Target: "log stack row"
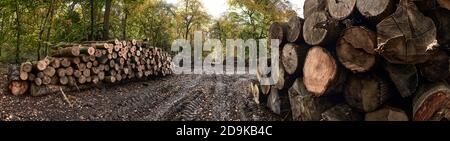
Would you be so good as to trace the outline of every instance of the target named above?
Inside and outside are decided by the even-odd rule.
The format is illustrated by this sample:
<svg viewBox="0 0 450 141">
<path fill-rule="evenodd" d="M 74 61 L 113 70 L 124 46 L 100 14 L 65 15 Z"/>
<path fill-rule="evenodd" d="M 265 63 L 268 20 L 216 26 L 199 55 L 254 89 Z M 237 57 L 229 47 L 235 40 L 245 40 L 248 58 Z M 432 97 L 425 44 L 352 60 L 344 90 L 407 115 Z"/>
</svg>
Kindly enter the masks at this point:
<svg viewBox="0 0 450 141">
<path fill-rule="evenodd" d="M 17 95 L 22 95 L 28 92 L 33 96 L 39 96 L 59 92 L 61 87 L 65 90 L 79 89 L 81 87 L 89 87 L 97 84 L 110 83 L 116 83 L 127 80 L 136 80 L 155 77 L 163 77 L 172 73 L 171 66 L 171 58 L 169 54 L 161 50 L 161 48 L 151 47 L 142 41 L 135 40 L 125 41 L 113 40 L 115 41 L 97 42 L 88 42 L 73 44 L 55 45 L 56 50 L 50 56 L 38 61 L 23 62 L 19 67 L 12 67 L 10 70 L 10 89 L 12 94 Z"/>
<path fill-rule="evenodd" d="M 256 102 L 267 106 L 274 112 L 284 117 L 292 117 L 292 120 L 309 120 L 336 121 L 354 120 L 383 121 L 401 121 L 446 120 L 450 119 L 449 57 L 450 29 L 450 0 L 305 0 L 304 11 L 305 20 L 295 16 L 287 22 L 276 22 L 272 24 L 269 33 L 270 38 L 282 40 L 279 70 L 277 85 L 271 86 L 262 86 L 255 80 L 249 87 L 249 93 L 254 96 Z"/>
</svg>

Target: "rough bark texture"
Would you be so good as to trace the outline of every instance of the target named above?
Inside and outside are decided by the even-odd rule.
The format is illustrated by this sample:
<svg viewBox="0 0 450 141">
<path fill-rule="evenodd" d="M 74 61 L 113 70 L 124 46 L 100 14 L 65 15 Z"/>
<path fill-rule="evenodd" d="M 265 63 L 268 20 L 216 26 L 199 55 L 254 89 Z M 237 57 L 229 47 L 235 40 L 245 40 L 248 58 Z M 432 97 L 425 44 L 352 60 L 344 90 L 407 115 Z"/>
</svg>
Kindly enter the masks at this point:
<svg viewBox="0 0 450 141">
<path fill-rule="evenodd" d="M 434 115 L 442 109 L 448 109 L 450 106 L 450 90 L 447 83 L 434 83 L 432 84 L 423 84 L 419 89 L 413 101 L 413 120 L 416 121 L 424 121 L 431 120 L 433 116 Z"/>
</svg>

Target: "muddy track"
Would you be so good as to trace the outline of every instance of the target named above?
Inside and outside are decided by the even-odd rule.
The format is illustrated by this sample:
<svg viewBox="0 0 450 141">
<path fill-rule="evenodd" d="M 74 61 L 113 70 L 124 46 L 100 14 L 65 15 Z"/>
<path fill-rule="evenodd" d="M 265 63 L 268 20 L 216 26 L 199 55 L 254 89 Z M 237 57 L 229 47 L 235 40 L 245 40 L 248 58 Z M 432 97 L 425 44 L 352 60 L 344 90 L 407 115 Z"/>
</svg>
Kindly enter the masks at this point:
<svg viewBox="0 0 450 141">
<path fill-rule="evenodd" d="M 112 120 L 117 121 L 161 121 L 159 120 L 177 121 L 255 121 L 280 120 L 280 118 L 272 114 L 265 108 L 254 103 L 246 93 L 245 88 L 248 79 L 254 79 L 247 76 L 205 75 L 174 75 L 165 78 L 145 81 L 124 83 L 119 85 L 99 87 L 79 92 L 67 92 L 69 99 L 73 105 L 71 108 L 62 98 L 61 94 L 56 94 L 37 98 L 25 96 L 20 97 L 16 97 L 8 95 L 0 95 L 0 120 L 40 120 L 63 121 L 67 120 L 96 121 Z"/>
</svg>

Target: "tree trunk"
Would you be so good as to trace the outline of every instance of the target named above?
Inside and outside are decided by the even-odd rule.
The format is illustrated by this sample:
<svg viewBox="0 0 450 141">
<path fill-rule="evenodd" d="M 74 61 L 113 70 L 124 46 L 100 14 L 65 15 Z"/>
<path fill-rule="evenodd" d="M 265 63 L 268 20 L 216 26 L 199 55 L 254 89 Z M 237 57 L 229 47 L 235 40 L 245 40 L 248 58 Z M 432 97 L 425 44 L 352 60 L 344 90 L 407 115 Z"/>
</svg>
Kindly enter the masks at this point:
<svg viewBox="0 0 450 141">
<path fill-rule="evenodd" d="M 375 50 L 377 41 L 376 40 L 376 34 L 373 32 L 363 27 L 350 27 L 344 31 L 343 35 L 337 42 L 337 47 L 336 49 L 337 55 L 341 63 L 348 69 L 356 73 L 365 72 L 371 69 L 375 64 Z"/>
<path fill-rule="evenodd" d="M 362 114 L 357 112 L 350 108 L 350 106 L 346 104 L 338 104 L 327 110 L 321 114 L 321 121 L 359 121 L 363 120 L 363 116 Z"/>
<path fill-rule="evenodd" d="M 430 56 L 430 52 L 434 50 L 438 45 L 436 38 L 436 28 L 432 20 L 418 11 L 416 6 L 411 2 L 407 0 L 400 0 L 399 6 L 394 14 L 380 22 L 377 26 L 378 46 L 377 51 L 387 60 L 391 63 L 400 64 L 417 64 L 426 62 Z"/>
<path fill-rule="evenodd" d="M 376 111 L 372 112 L 366 114 L 365 119 L 367 121 L 408 121 L 409 119 L 406 113 L 401 109 L 400 109 L 387 106 L 385 107 L 380 109 Z"/>
<path fill-rule="evenodd" d="M 304 77 L 304 83 L 307 89 L 311 93 L 316 96 L 321 96 L 334 90 L 337 90 L 338 86 L 342 84 L 345 80 L 345 74 L 344 70 L 340 67 L 338 63 L 328 51 L 321 47 L 317 46 L 313 47 L 309 50 L 305 60 L 305 64 L 303 69 Z"/>
<path fill-rule="evenodd" d="M 305 87 L 303 82 L 303 78 L 297 78 L 291 88 L 288 90 L 290 105 L 291 105 L 292 115 L 294 121 L 317 121 L 321 119 L 321 113 L 322 113 L 333 105 L 328 99 L 328 97 L 315 97 L 307 91 Z"/>
<path fill-rule="evenodd" d="M 288 23 L 289 30 L 287 30 L 287 38 L 288 42 L 293 43 L 301 43 L 299 42 L 303 41 L 303 31 L 304 19 L 301 18 L 296 16 L 292 16 L 294 17 L 291 17 Z"/>
<path fill-rule="evenodd" d="M 437 29 L 437 38 L 438 42 L 441 46 L 447 45 L 447 48 L 445 48 L 447 51 L 450 50 L 450 49 L 448 46 L 450 43 L 450 14 L 449 10 L 441 8 L 438 8 L 428 13 L 427 16 L 431 17 L 433 20 Z"/>
<path fill-rule="evenodd" d="M 426 121 L 431 119 L 433 115 L 437 114 L 441 109 L 449 108 L 450 106 L 450 90 L 448 86 L 448 84 L 439 82 L 440 83 L 425 84 L 421 86 L 417 92 L 417 95 L 414 97 L 413 102 L 413 120 L 416 121 Z M 448 113 L 443 113 L 446 114 L 450 114 Z"/>
<path fill-rule="evenodd" d="M 109 27 L 110 19 L 109 21 L 110 17 L 111 5 L 112 0 L 105 0 L 105 10 L 104 14 L 103 29 L 103 38 L 104 40 L 108 40 L 109 38 Z"/>
<path fill-rule="evenodd" d="M 40 60 L 41 56 L 40 57 L 41 53 L 41 49 L 43 42 L 43 37 L 42 37 L 45 30 L 45 27 L 50 16 L 50 14 L 53 8 L 53 1 L 50 2 L 50 7 L 48 8 L 46 16 L 45 16 L 41 25 L 38 37 L 38 47 L 37 52 L 38 56 L 38 60 Z"/>
<path fill-rule="evenodd" d="M 94 0 L 90 0 L 89 2 L 90 8 L 90 33 L 88 37 L 89 39 L 87 40 L 91 41 L 95 40 L 94 34 L 95 24 L 95 15 Z"/>
<path fill-rule="evenodd" d="M 362 15 L 374 23 L 378 23 L 385 18 L 390 15 L 395 11 L 395 1 L 397 0 L 375 0 L 377 1 L 371 0 L 357 0 L 356 6 Z"/>
<path fill-rule="evenodd" d="M 391 64 L 386 62 L 384 66 L 384 67 L 389 74 L 390 77 L 392 81 L 396 87 L 401 96 L 405 98 L 410 96 L 416 91 L 418 84 L 419 79 L 416 67 L 413 65 L 405 65 Z"/>
<path fill-rule="evenodd" d="M 327 7 L 330 14 L 333 19 L 338 20 L 342 20 L 348 17 L 353 13 L 355 5 L 357 0 L 327 0 Z"/>
<path fill-rule="evenodd" d="M 362 75 L 360 76 L 356 75 L 352 77 L 349 81 L 345 90 L 345 98 L 347 102 L 351 107 L 363 112 L 371 112 L 377 109 L 387 102 L 388 98 L 390 97 L 389 93 L 388 82 L 382 78 L 373 74 L 369 75 Z"/>
<path fill-rule="evenodd" d="M 334 42 L 336 38 L 339 34 L 339 28 L 337 22 L 333 20 L 328 16 L 326 12 L 317 12 L 319 11 L 315 12 L 308 18 L 305 21 L 303 29 L 303 36 L 305 40 L 305 42 L 309 44 L 310 45 L 316 46 L 317 45 L 321 45 L 325 46 L 325 45 L 334 43 Z"/>
<path fill-rule="evenodd" d="M 15 8 L 16 18 L 16 29 L 17 33 L 16 40 L 16 54 L 15 61 L 17 65 L 20 61 L 20 49 L 19 49 L 21 41 L 20 39 L 21 25 L 20 16 L 21 18 L 20 8 L 18 7 L 22 4 L 19 4 L 19 1 L 16 1 L 15 4 L 16 10 Z"/>
<path fill-rule="evenodd" d="M 306 44 L 301 45 L 291 44 L 287 44 L 282 48 L 281 65 L 279 66 L 284 66 L 285 71 L 290 75 L 294 75 L 299 76 L 301 75 L 305 60 L 307 52 L 308 52 L 309 46 L 305 45 Z"/>
</svg>

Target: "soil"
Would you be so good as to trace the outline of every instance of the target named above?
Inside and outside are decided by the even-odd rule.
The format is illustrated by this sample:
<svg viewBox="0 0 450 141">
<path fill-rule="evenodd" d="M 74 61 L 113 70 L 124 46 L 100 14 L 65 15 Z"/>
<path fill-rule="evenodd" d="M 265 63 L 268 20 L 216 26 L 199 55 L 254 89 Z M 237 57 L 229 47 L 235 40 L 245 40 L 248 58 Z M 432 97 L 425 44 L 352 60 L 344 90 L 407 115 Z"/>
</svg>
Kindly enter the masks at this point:
<svg viewBox="0 0 450 141">
<path fill-rule="evenodd" d="M 246 91 L 246 87 L 252 77 L 248 76 L 236 75 L 173 75 L 163 78 L 138 82 L 131 82 L 119 84 L 111 86 L 99 86 L 88 90 L 71 92 L 65 92 L 71 104 L 64 99 L 61 93 L 40 97 L 22 96 L 18 97 L 6 94 L 2 91 L 0 95 L 0 120 L 11 121 L 21 120 L 28 121 L 135 121 L 278 121 L 282 119 L 276 115 L 272 114 L 268 109 L 253 102 L 251 97 Z M 2 81 L 6 76 L 2 74 Z M 5 81 L 0 82 L 4 85 Z"/>
</svg>

